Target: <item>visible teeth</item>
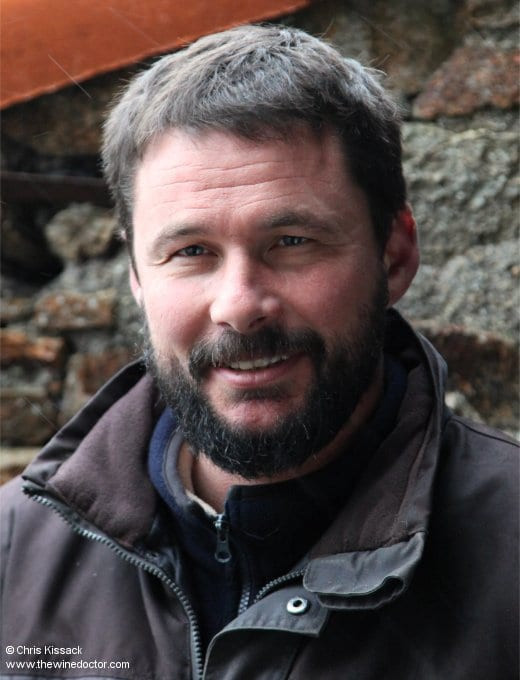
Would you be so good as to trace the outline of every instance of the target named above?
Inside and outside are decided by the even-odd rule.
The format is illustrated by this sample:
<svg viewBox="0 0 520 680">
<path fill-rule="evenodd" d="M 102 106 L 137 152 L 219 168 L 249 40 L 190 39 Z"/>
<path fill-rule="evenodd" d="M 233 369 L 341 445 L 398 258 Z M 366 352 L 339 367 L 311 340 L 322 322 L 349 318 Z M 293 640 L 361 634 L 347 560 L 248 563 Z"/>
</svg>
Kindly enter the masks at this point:
<svg viewBox="0 0 520 680">
<path fill-rule="evenodd" d="M 229 364 L 230 368 L 237 370 L 250 370 L 254 369 L 263 368 L 287 359 L 288 357 L 285 355 L 281 355 L 268 358 L 259 358 L 251 360 L 245 360 L 234 362 Z"/>
</svg>

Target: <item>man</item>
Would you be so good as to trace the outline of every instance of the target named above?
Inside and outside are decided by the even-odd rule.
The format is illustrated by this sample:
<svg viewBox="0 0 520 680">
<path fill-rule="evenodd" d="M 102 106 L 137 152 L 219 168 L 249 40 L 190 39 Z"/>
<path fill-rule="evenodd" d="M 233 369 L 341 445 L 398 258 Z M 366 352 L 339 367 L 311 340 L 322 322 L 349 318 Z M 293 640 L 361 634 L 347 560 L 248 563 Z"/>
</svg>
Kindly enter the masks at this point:
<svg viewBox="0 0 520 680">
<path fill-rule="evenodd" d="M 10 484 L 5 505 L 3 676 L 44 677 L 275 679 L 347 678 L 500 679 L 517 677 L 516 626 L 516 446 L 502 434 L 453 416 L 443 404 L 444 364 L 433 348 L 390 309 L 408 289 L 419 265 L 416 232 L 402 177 L 398 112 L 371 72 L 299 30 L 272 27 L 244 27 L 201 39 L 186 50 L 163 58 L 131 83 L 111 113 L 105 129 L 104 163 L 130 253 L 130 282 L 145 325 L 145 360 L 123 370 L 53 439 L 20 480 Z M 50 644 L 64 648 L 64 660 L 120 664 L 72 671 L 8 670 L 5 644 L 36 661 Z"/>
</svg>

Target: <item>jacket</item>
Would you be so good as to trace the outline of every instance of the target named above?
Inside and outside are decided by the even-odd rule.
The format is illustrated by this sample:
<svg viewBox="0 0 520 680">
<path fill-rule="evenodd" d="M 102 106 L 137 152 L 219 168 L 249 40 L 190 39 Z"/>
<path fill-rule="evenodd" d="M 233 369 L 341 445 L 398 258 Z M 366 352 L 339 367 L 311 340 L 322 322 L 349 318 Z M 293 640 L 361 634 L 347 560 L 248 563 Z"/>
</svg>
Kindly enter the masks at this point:
<svg viewBox="0 0 520 680">
<path fill-rule="evenodd" d="M 146 472 L 146 448 L 161 406 L 150 378 L 139 362 L 122 369 L 48 445 L 22 475 L 4 487 L 2 503 L 2 605 L 1 678 L 100 678 L 146 680 L 306 680 L 323 679 L 512 680 L 518 677 L 518 446 L 503 434 L 452 415 L 444 405 L 445 365 L 437 352 L 393 311 L 390 315 L 386 350 L 396 355 L 408 371 L 408 385 L 395 427 L 372 458 L 336 520 L 295 568 L 265 586 L 251 605 L 213 638 L 203 659 L 194 608 L 182 586 L 190 570 L 158 512 L 158 498 Z"/>
</svg>

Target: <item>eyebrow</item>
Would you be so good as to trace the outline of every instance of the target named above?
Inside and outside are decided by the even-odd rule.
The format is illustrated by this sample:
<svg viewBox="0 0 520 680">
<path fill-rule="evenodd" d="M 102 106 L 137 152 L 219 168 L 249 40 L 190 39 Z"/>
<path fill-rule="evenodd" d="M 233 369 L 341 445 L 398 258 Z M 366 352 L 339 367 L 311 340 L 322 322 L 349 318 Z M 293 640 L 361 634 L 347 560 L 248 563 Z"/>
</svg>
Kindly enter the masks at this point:
<svg viewBox="0 0 520 680">
<path fill-rule="evenodd" d="M 173 223 L 166 225 L 158 236 L 152 241 L 147 250 L 148 258 L 153 259 L 161 256 L 163 252 L 175 239 L 187 236 L 203 236 L 208 233 L 208 229 L 201 224 L 186 225 Z"/>
<path fill-rule="evenodd" d="M 267 231 L 285 227 L 297 226 L 301 228 L 306 228 L 326 234 L 332 234 L 342 226 L 336 221 L 327 221 L 311 212 L 303 210 L 299 211 L 289 210 L 288 211 L 278 212 L 259 221 L 258 228 Z M 164 249 L 168 248 L 172 241 L 188 236 L 193 238 L 209 236 L 211 229 L 203 223 L 184 224 L 180 223 L 171 223 L 166 226 L 150 245 L 148 249 L 148 256 L 153 259 L 160 257 Z"/>
<path fill-rule="evenodd" d="M 314 231 L 318 231 L 326 233 L 331 233 L 340 227 L 336 220 L 333 221 L 324 219 L 311 212 L 304 210 L 296 211 L 291 210 L 277 213 L 265 221 L 266 228 L 271 229 L 288 226 L 310 227 Z"/>
</svg>

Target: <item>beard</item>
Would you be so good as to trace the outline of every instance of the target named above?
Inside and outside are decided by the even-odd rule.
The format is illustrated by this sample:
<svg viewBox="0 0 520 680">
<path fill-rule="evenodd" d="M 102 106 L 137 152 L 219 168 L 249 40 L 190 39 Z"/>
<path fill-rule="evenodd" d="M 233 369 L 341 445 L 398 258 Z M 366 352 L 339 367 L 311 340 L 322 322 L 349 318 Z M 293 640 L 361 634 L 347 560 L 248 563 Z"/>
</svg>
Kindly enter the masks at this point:
<svg viewBox="0 0 520 680">
<path fill-rule="evenodd" d="M 148 370 L 154 378 L 166 405 L 174 411 L 179 428 L 195 456 L 204 455 L 221 469 L 250 480 L 274 476 L 299 467 L 331 442 L 350 418 L 363 395 L 372 384 L 382 354 L 385 326 L 385 313 L 388 297 L 386 277 L 381 271 L 370 303 L 360 309 L 356 333 L 347 338 L 340 338 L 329 350 L 320 334 L 310 329 L 288 331 L 275 324 L 250 335 L 244 335 L 227 329 L 217 340 L 198 342 L 189 354 L 188 370 L 183 368 L 176 357 L 159 360 L 153 348 L 146 321 L 144 325 L 144 359 Z M 228 365 L 246 357 L 292 356 L 298 353 L 304 353 L 313 363 L 314 377 L 303 398 L 301 408 L 279 418 L 271 427 L 258 430 L 229 423 L 216 412 L 202 390 L 204 376 L 211 367 Z M 274 387 L 240 391 L 240 401 L 257 400 L 284 401 L 284 387 Z"/>
</svg>

